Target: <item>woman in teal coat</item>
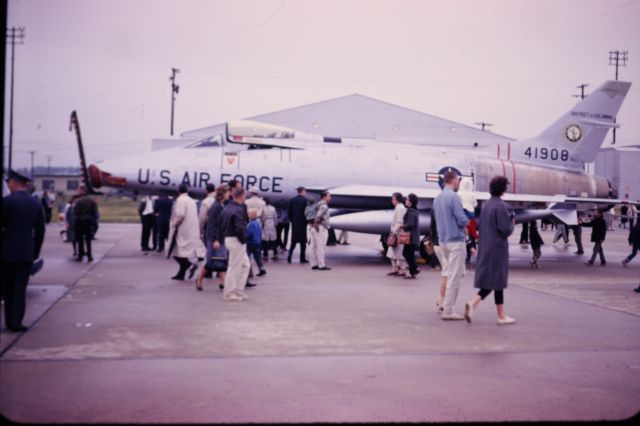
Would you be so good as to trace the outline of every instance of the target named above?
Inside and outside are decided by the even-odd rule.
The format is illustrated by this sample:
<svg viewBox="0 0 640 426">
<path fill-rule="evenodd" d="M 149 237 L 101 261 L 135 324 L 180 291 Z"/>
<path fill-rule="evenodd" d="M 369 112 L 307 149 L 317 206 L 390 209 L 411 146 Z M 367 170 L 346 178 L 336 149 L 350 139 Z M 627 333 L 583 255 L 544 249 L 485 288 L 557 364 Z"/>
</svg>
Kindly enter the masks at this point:
<svg viewBox="0 0 640 426">
<path fill-rule="evenodd" d="M 503 176 L 495 176 L 490 183 L 491 197 L 482 207 L 478 225 L 479 229 L 479 246 L 474 286 L 479 289 L 477 295 L 465 305 L 465 319 L 470 323 L 475 308 L 483 299 L 493 291 L 496 305 L 499 325 L 515 323 L 515 319 L 505 315 L 504 310 L 503 290 L 507 287 L 508 275 L 508 237 L 512 234 L 515 222 L 506 203 L 501 198 L 510 182 Z"/>
</svg>

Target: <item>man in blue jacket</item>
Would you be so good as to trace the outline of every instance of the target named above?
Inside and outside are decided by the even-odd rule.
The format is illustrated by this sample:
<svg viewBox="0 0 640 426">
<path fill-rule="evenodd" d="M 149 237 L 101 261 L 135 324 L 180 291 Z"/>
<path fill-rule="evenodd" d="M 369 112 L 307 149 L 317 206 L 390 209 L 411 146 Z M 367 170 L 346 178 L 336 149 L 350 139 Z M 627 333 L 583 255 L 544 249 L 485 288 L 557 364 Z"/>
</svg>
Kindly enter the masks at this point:
<svg viewBox="0 0 640 426">
<path fill-rule="evenodd" d="M 466 244 L 465 229 L 469 220 L 465 214 L 460 197 L 457 193 L 459 186 L 459 176 L 455 171 L 449 170 L 444 175 L 444 189 L 434 200 L 434 210 L 438 228 L 439 244 L 446 263 L 444 274 L 447 278 L 447 282 L 442 316 L 442 320 L 463 320 L 464 317 L 454 312 L 454 307 L 465 271 Z"/>
<path fill-rule="evenodd" d="M 26 307 L 26 290 L 33 261 L 39 258 L 45 232 L 44 212 L 41 204 L 27 193 L 26 186 L 29 179 L 11 170 L 7 182 L 11 195 L 4 197 L 2 212 L 2 295 L 4 302 L 5 322 L 6 326 L 10 331 L 17 332 L 27 331 L 27 327 L 22 324 Z"/>
</svg>

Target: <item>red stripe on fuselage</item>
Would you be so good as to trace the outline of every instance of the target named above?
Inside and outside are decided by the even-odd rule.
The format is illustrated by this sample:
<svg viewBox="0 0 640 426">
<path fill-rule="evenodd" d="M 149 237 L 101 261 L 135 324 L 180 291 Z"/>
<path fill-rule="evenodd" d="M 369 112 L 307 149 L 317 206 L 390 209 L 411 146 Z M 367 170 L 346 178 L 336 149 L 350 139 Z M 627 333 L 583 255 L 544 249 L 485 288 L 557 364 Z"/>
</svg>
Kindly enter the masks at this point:
<svg viewBox="0 0 640 426">
<path fill-rule="evenodd" d="M 513 180 L 513 193 L 515 194 L 517 191 L 517 181 L 516 176 L 515 163 L 512 161 L 510 161 L 512 166 Z"/>
</svg>

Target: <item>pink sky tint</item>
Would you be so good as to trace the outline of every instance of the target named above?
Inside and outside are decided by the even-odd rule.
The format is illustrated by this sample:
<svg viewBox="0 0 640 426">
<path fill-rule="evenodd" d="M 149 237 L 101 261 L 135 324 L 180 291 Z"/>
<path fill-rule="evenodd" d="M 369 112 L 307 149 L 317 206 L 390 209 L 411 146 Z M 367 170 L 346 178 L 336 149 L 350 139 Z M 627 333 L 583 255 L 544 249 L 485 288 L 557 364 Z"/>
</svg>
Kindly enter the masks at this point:
<svg viewBox="0 0 640 426">
<path fill-rule="evenodd" d="M 74 165 L 77 161 L 73 134 L 68 131 L 69 113 L 77 109 L 90 161 L 148 150 L 150 138 L 169 136 L 170 67 L 180 68 L 175 128 L 179 132 L 357 92 L 472 126 L 475 121 L 492 122 L 494 132 L 517 138 L 533 137 L 574 104 L 577 84 L 588 83 L 587 93 L 615 74 L 608 64 L 608 50 L 629 50 L 629 65 L 621 69 L 621 77 L 634 83 L 617 119 L 623 126 L 618 135 L 618 145 L 640 144 L 640 33 L 640 0 L 595 1 L 293 1 L 289 0 L 231 1 L 14 0 L 9 2 L 9 26 L 27 26 L 26 44 L 17 47 L 14 123 L 15 164 L 28 165 L 28 150 L 36 149 L 36 164 L 46 164 L 46 155 L 53 155 L 52 165 Z"/>
</svg>

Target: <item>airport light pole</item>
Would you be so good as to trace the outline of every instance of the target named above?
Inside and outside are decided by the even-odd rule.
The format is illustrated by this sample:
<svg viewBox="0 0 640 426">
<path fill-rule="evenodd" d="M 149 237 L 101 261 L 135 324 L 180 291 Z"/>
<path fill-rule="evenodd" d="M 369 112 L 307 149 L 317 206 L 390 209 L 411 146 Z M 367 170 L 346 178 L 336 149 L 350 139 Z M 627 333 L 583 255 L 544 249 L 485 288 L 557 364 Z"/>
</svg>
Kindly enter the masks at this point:
<svg viewBox="0 0 640 426">
<path fill-rule="evenodd" d="M 9 171 L 12 166 L 13 129 L 13 117 L 14 83 L 15 44 L 24 44 L 25 31 L 26 27 L 12 27 L 6 29 L 6 42 L 11 44 L 11 80 L 10 103 L 9 133 L 8 167 Z"/>
<path fill-rule="evenodd" d="M 618 74 L 619 66 L 626 66 L 626 62 L 628 58 L 628 51 L 621 51 L 615 50 L 617 51 L 609 51 L 609 66 L 615 66 L 615 80 L 618 81 Z M 616 140 L 616 129 L 614 126 L 613 131 L 613 137 L 612 144 L 615 144 Z M 616 123 L 616 119 L 614 117 L 614 124 Z"/>
<path fill-rule="evenodd" d="M 33 182 L 34 176 L 34 158 L 35 152 L 36 151 L 32 150 L 28 152 L 30 152 L 31 160 L 31 179 Z"/>
<path fill-rule="evenodd" d="M 176 96 L 179 92 L 179 86 L 175 82 L 176 75 L 180 70 L 176 68 L 172 68 L 172 76 L 168 79 L 172 82 L 171 87 L 172 98 L 171 105 L 171 116 L 170 133 L 172 137 L 174 133 L 174 108 Z"/>
</svg>

